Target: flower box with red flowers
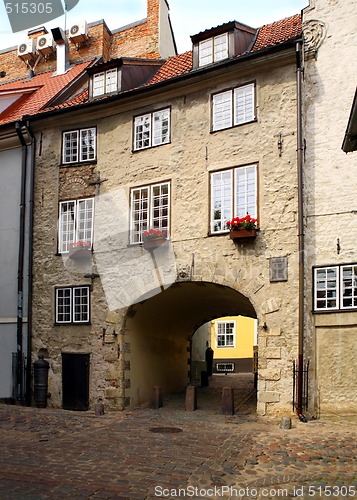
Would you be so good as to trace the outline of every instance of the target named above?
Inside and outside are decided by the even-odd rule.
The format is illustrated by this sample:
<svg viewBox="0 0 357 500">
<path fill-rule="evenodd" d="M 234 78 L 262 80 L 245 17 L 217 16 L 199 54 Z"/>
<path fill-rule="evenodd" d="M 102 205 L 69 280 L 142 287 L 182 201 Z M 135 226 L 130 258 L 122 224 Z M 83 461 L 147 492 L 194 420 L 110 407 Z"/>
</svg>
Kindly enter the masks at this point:
<svg viewBox="0 0 357 500">
<path fill-rule="evenodd" d="M 150 229 L 148 230 L 143 232 L 142 235 L 143 247 L 147 250 L 151 250 L 159 247 L 167 242 L 167 232 L 159 229 Z"/>
<path fill-rule="evenodd" d="M 255 238 L 257 229 L 257 219 L 253 218 L 248 214 L 244 217 L 240 218 L 236 217 L 226 222 L 226 224 L 230 231 L 229 235 L 230 239 L 234 240 L 244 238 Z"/>
<path fill-rule="evenodd" d="M 81 241 L 77 241 L 72 243 L 68 246 L 69 253 L 68 255 L 70 259 L 77 260 L 85 260 L 90 258 L 91 256 L 91 245 L 89 242 Z"/>
</svg>

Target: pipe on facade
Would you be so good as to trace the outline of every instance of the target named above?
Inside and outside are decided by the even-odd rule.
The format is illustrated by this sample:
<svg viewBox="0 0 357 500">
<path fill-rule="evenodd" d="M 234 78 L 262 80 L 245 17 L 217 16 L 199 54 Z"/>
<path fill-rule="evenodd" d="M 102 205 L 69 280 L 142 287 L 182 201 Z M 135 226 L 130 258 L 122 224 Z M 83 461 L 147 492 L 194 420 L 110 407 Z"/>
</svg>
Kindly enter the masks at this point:
<svg viewBox="0 0 357 500">
<path fill-rule="evenodd" d="M 25 234 L 25 221 L 26 215 L 25 211 L 26 195 L 27 158 L 27 146 L 21 130 L 21 122 L 15 122 L 15 129 L 22 147 L 21 178 L 20 205 L 19 238 L 18 265 L 17 282 L 17 356 L 16 371 L 17 391 L 16 396 L 22 403 L 24 400 L 23 373 L 23 299 L 24 277 Z"/>
<path fill-rule="evenodd" d="M 32 393 L 31 374 L 32 336 L 32 301 L 33 279 L 33 231 L 34 209 L 34 186 L 35 168 L 34 170 L 35 162 L 35 137 L 30 125 L 30 121 L 26 121 L 26 129 L 31 139 L 30 175 L 29 200 L 29 231 L 28 264 L 28 316 L 27 339 L 27 352 L 28 368 L 26 372 L 26 405 L 31 406 Z"/>
<path fill-rule="evenodd" d="M 304 352 L 304 328 L 305 324 L 304 317 L 304 290 L 305 282 L 304 278 L 305 272 L 305 242 L 304 235 L 303 184 L 303 137 L 302 114 L 302 92 L 303 66 L 302 41 L 297 41 L 296 46 L 297 85 L 297 157 L 298 179 L 298 236 L 299 258 L 299 305 L 298 309 L 299 313 L 298 326 L 298 369 L 297 392 L 297 406 L 296 410 L 299 415 L 302 415 L 303 403 L 303 374 Z"/>
</svg>

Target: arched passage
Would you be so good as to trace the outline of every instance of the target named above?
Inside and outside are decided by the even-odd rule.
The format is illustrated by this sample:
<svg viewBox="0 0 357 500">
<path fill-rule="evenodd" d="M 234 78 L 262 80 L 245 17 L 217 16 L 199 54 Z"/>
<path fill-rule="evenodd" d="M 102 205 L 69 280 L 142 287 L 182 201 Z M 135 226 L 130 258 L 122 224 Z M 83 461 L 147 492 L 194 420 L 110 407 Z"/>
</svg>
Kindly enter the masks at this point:
<svg viewBox="0 0 357 500">
<path fill-rule="evenodd" d="M 229 287 L 217 284 L 205 282 L 180 282 L 173 285 L 161 293 L 149 299 L 134 305 L 128 310 L 125 333 L 125 342 L 127 346 L 126 359 L 126 380 L 130 380 L 124 396 L 130 399 L 130 405 L 140 404 L 150 400 L 153 386 L 159 385 L 164 393 L 184 388 L 189 381 L 189 347 L 190 339 L 199 326 L 213 319 L 224 316 L 241 315 L 256 318 L 256 313 L 249 299 L 237 291 Z"/>
</svg>

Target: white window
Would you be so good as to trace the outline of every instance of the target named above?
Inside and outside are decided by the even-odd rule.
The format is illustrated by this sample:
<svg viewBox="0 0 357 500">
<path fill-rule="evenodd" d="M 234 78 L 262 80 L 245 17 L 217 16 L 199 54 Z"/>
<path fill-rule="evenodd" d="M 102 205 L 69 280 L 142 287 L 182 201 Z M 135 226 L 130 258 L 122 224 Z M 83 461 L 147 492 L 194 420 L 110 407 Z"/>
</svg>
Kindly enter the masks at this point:
<svg viewBox="0 0 357 500">
<path fill-rule="evenodd" d="M 236 328 L 235 321 L 218 321 L 215 323 L 216 335 L 216 348 L 235 347 Z"/>
<path fill-rule="evenodd" d="M 142 232 L 152 228 L 159 229 L 165 232 L 169 233 L 170 213 L 170 183 L 162 183 L 158 184 L 132 189 L 131 194 L 131 220 L 130 243 L 142 243 Z"/>
<path fill-rule="evenodd" d="M 254 82 L 240 87 L 213 95 L 212 118 L 212 127 L 213 131 L 221 130 L 253 121 L 255 117 L 255 115 Z"/>
<path fill-rule="evenodd" d="M 168 143 L 170 139 L 170 108 L 165 109 L 136 117 L 134 121 L 134 150 L 140 150 Z"/>
<path fill-rule="evenodd" d="M 75 163 L 94 160 L 96 159 L 96 128 L 88 128 L 84 129 L 69 131 L 63 133 L 63 139 L 62 160 L 63 164 Z"/>
<path fill-rule="evenodd" d="M 57 288 L 55 292 L 55 319 L 56 323 L 66 324 L 71 323 L 88 323 L 90 319 L 90 291 L 89 286 L 80 286 L 76 287 L 69 287 Z"/>
<path fill-rule="evenodd" d="M 92 244 L 93 238 L 94 206 L 94 198 L 88 198 L 88 199 L 60 202 L 59 213 L 59 247 L 58 249 L 59 253 L 65 253 L 69 251 L 72 243 L 81 241 Z"/>
<path fill-rule="evenodd" d="M 257 164 L 211 173 L 211 220 L 210 229 L 211 233 L 223 232 L 228 230 L 226 222 L 234 217 L 243 217 L 248 214 L 253 218 L 257 218 Z"/>
<path fill-rule="evenodd" d="M 113 68 L 103 72 L 97 73 L 93 75 L 93 97 L 100 96 L 109 93 L 118 91 L 118 72 L 117 68 Z"/>
<path fill-rule="evenodd" d="M 228 35 L 229 34 L 225 33 L 199 42 L 199 66 L 202 66 L 228 58 Z"/>
<path fill-rule="evenodd" d="M 314 307 L 316 311 L 355 309 L 357 308 L 357 264 L 352 265 L 332 266 L 314 269 Z"/>
</svg>

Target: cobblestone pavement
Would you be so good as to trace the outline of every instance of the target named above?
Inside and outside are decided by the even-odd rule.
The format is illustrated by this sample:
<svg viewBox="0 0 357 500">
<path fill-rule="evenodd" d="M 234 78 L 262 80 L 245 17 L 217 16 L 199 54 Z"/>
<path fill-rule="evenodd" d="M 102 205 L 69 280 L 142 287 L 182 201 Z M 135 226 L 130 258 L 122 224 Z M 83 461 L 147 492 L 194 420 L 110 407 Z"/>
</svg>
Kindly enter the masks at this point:
<svg viewBox="0 0 357 500">
<path fill-rule="evenodd" d="M 251 382 L 235 389 L 236 413 L 232 416 L 221 416 L 219 409 L 220 389 L 231 379 L 217 376 L 209 388 L 198 389 L 198 411 L 184 412 L 184 394 L 172 395 L 164 399 L 164 407 L 157 410 L 141 407 L 121 412 L 107 412 L 102 416 L 96 416 L 93 411 L 79 412 L 0 405 L 0 499 L 98 499 L 139 500 L 159 498 L 224 498 L 228 499 L 281 498 L 357 498 L 357 448 L 356 443 L 357 419 L 324 419 L 303 423 L 293 416 L 293 428 L 288 430 L 279 429 L 280 419 L 258 418 L 254 412 L 254 394 Z"/>
</svg>

